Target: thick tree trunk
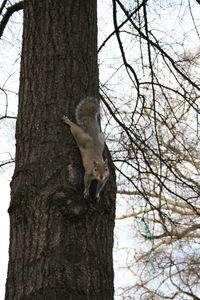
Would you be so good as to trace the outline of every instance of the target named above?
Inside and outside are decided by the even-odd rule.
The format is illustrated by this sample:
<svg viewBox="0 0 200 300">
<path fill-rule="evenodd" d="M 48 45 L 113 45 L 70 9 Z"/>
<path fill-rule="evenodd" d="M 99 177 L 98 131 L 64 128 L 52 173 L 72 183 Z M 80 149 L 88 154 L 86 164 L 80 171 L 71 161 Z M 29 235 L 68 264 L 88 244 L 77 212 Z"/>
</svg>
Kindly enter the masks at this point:
<svg viewBox="0 0 200 300">
<path fill-rule="evenodd" d="M 20 83 L 19 109 L 16 132 L 16 167 L 11 185 L 10 224 L 10 241 L 8 274 L 6 288 L 6 300 L 46 299 L 95 300 L 113 300 L 113 273 L 112 256 L 115 203 L 115 181 L 112 164 L 110 161 L 111 176 L 98 205 L 93 199 L 93 206 L 87 204 L 83 198 L 83 169 L 79 151 L 70 131 L 60 119 L 65 112 L 73 121 L 75 108 L 79 101 L 86 96 L 98 96 L 97 35 L 96 0 L 30 0 L 25 2 L 24 9 L 24 28 Z"/>
</svg>

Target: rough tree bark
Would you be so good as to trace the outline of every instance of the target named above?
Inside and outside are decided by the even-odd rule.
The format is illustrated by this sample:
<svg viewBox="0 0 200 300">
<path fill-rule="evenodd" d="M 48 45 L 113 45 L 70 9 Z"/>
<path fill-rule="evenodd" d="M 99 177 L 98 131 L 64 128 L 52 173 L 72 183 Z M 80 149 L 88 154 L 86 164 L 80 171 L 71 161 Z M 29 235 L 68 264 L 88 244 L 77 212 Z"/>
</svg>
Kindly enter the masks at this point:
<svg viewBox="0 0 200 300">
<path fill-rule="evenodd" d="M 35 299 L 106 300 L 113 300 L 113 274 L 112 255 L 115 206 L 115 180 L 113 166 L 110 160 L 111 175 L 99 205 L 91 198 L 92 206 L 83 199 L 83 169 L 79 151 L 70 131 L 60 119 L 65 112 L 73 121 L 75 108 L 79 101 L 86 96 L 98 96 L 97 37 L 97 31 L 96 0 L 30 0 L 24 2 L 24 27 L 20 82 L 18 117 L 16 131 L 16 166 L 11 185 L 11 202 L 9 210 L 10 218 L 10 241 L 8 275 L 6 286 L 6 300 Z M 105 156 L 110 158 L 107 150 Z"/>
</svg>

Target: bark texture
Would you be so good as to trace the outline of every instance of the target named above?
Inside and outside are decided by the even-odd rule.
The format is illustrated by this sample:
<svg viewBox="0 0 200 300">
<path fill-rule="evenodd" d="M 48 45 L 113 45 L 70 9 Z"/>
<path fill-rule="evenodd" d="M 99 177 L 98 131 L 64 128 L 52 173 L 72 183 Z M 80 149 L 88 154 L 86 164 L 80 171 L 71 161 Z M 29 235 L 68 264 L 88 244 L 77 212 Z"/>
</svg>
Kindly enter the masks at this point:
<svg viewBox="0 0 200 300">
<path fill-rule="evenodd" d="M 83 169 L 78 148 L 69 130 L 60 119 L 65 112 L 73 121 L 76 104 L 86 96 L 98 96 L 97 35 L 96 0 L 29 0 L 24 3 L 24 27 L 20 82 L 18 117 L 16 131 L 16 166 L 11 185 L 11 202 L 9 210 L 10 218 L 10 241 L 8 274 L 6 286 L 6 300 L 46 299 L 95 300 L 113 300 L 113 272 L 112 255 L 115 208 L 115 179 L 113 166 L 110 160 L 111 176 L 98 205 L 92 198 L 88 204 L 83 198 Z M 104 154 L 109 158 L 109 151 Z"/>
</svg>

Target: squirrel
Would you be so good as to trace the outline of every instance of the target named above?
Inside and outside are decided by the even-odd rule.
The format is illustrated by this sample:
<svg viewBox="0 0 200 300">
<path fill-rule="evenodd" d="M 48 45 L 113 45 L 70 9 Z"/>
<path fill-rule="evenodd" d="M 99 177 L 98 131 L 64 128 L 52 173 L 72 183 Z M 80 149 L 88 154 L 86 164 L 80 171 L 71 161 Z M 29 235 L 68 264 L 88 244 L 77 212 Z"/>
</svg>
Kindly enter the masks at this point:
<svg viewBox="0 0 200 300">
<path fill-rule="evenodd" d="M 108 160 L 103 158 L 104 143 L 105 141 L 104 136 L 102 132 L 100 132 L 100 127 L 98 124 L 98 117 L 100 113 L 99 101 L 95 98 L 91 97 L 87 97 L 80 102 L 76 108 L 75 112 L 75 116 L 77 124 L 71 121 L 67 116 L 63 116 L 62 119 L 65 123 L 69 125 L 71 132 L 75 139 L 80 151 L 85 172 L 84 179 L 84 198 L 89 198 L 89 191 L 92 180 L 97 180 L 98 182 L 95 196 L 97 200 L 99 200 L 100 194 L 109 176 Z"/>
</svg>

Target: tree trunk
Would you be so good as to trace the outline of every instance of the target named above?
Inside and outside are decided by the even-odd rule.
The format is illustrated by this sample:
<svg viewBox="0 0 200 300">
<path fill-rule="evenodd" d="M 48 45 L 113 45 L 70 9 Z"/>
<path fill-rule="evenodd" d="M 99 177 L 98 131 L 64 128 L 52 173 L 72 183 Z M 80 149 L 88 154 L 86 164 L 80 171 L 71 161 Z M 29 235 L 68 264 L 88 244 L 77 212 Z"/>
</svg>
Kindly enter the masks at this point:
<svg viewBox="0 0 200 300">
<path fill-rule="evenodd" d="M 86 96 L 98 96 L 97 35 L 96 0 L 29 0 L 24 3 L 24 28 L 21 67 L 18 117 L 16 129 L 16 166 L 11 185 L 11 202 L 9 210 L 10 218 L 10 241 L 8 275 L 6 286 L 6 300 L 46 299 L 95 300 L 113 300 L 113 272 L 112 255 L 115 208 L 115 181 L 114 170 L 111 160 L 109 165 L 111 172 L 109 181 L 105 188 L 99 204 L 90 198 L 92 206 L 83 199 L 83 169 L 79 150 L 68 128 L 61 122 L 61 117 L 66 113 L 73 120 L 76 105 Z M 110 157 L 107 150 L 105 156 Z"/>
</svg>

